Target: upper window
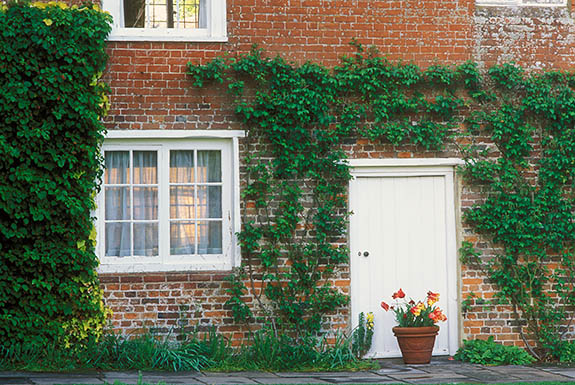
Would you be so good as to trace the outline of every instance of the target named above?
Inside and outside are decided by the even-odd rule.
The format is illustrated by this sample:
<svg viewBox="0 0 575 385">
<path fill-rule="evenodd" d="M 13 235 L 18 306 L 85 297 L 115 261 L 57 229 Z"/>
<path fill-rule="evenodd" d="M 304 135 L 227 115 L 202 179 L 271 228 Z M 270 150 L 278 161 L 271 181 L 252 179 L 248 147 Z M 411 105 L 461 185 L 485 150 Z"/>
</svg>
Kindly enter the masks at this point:
<svg viewBox="0 0 575 385">
<path fill-rule="evenodd" d="M 114 19 L 113 28 L 109 40 L 124 40 L 201 41 L 226 41 L 226 0 L 103 0 L 102 5 L 104 10 L 110 12 Z"/>
<path fill-rule="evenodd" d="M 546 7 L 567 6 L 567 0 L 476 0 L 476 4 L 479 6 L 523 6 Z"/>
<path fill-rule="evenodd" d="M 234 165 L 232 153 L 232 139 L 163 139 L 159 140 L 108 140 L 103 147 L 105 169 L 102 187 L 98 202 L 98 249 L 103 271 L 152 271 L 175 270 L 229 269 L 234 265 L 235 237 L 234 209 L 238 199 L 234 195 Z"/>
</svg>

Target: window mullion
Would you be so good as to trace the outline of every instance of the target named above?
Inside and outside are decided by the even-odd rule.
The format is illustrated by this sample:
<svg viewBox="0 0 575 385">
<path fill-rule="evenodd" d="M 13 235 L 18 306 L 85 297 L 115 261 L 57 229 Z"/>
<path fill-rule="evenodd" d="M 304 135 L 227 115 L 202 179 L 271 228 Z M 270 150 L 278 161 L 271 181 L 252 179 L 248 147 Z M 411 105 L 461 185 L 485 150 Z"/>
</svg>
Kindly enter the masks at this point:
<svg viewBox="0 0 575 385">
<path fill-rule="evenodd" d="M 169 176 L 169 150 L 168 146 L 162 146 L 158 155 L 158 176 L 159 188 L 158 197 L 159 201 L 158 204 L 159 214 L 158 212 L 159 226 L 160 257 L 162 263 L 167 263 L 170 255 L 170 225 L 169 221 L 170 205 Z"/>
<path fill-rule="evenodd" d="M 195 226 L 194 225 L 195 232 L 194 230 L 195 244 L 195 254 L 197 255 L 199 252 L 199 247 L 198 243 L 199 239 L 198 234 L 199 228 L 199 224 L 197 220 L 198 206 L 198 183 L 197 185 L 198 179 L 198 163 L 197 154 L 198 152 L 196 148 L 194 151 L 194 171 L 193 176 L 194 176 L 193 180 L 194 190 L 193 188 L 194 194 L 194 203 L 193 218 Z"/>
<path fill-rule="evenodd" d="M 130 150 L 129 162 L 130 170 L 129 176 L 130 180 L 129 179 L 130 185 L 129 189 L 130 199 L 130 256 L 134 256 L 134 196 L 133 192 L 134 188 L 133 189 L 134 183 L 134 175 L 133 154 L 133 150 Z"/>
</svg>

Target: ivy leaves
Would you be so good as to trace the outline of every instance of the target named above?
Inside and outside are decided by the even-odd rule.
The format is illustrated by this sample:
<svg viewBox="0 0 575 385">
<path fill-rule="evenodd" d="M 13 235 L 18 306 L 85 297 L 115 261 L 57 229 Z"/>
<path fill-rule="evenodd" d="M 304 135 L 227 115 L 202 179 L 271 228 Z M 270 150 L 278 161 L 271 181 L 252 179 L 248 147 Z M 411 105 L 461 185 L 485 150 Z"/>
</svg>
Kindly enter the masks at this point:
<svg viewBox="0 0 575 385">
<path fill-rule="evenodd" d="M 336 246 L 346 233 L 345 186 L 350 177 L 342 147 L 348 138 L 357 134 L 375 141 L 381 140 L 399 146 L 411 143 L 427 150 L 439 150 L 448 140 L 455 139 L 466 162 L 463 172 L 468 181 L 485 192 L 484 199 L 465 213 L 466 221 L 503 248 L 503 252 L 489 260 L 483 260 L 471 243 L 465 243 L 461 253 L 466 262 L 480 265 L 498 287 L 500 299 L 512 304 L 516 316 L 526 320 L 543 354 L 556 354 L 562 323 L 569 307 L 575 305 L 575 272 L 572 252 L 575 239 L 573 190 L 575 166 L 575 76 L 559 72 L 528 74 L 519 66 L 507 64 L 490 68 L 485 79 L 481 76 L 475 63 L 468 62 L 456 67 L 435 65 L 423 70 L 412 64 L 392 63 L 356 44 L 357 52 L 347 57 L 331 71 L 311 63 L 297 66 L 278 58 L 263 58 L 261 49 L 228 61 L 216 60 L 204 66 L 189 65 L 197 86 L 210 80 L 226 84 L 236 99 L 238 116 L 250 131 L 252 147 L 248 146 L 247 173 L 249 180 L 244 192 L 245 206 L 253 205 L 258 211 L 257 220 L 245 222 L 240 238 L 247 258 L 247 275 L 262 276 L 264 291 L 247 288 L 230 292 L 232 309 L 241 295 L 250 290 L 259 302 L 263 292 L 275 313 L 281 314 L 284 326 L 307 332 L 320 331 L 322 314 L 345 303 L 345 296 L 327 284 L 321 284 L 347 259 L 347 249 Z M 467 129 L 464 133 L 458 128 L 463 121 Z M 561 298 L 559 305 L 552 298 Z"/>
<path fill-rule="evenodd" d="M 5 345 L 11 342 L 32 342 L 40 345 L 80 343 L 101 336 L 106 316 L 95 268 L 98 262 L 91 237 L 93 226 L 91 216 L 94 203 L 92 195 L 101 172 L 99 149 L 104 131 L 100 118 L 104 112 L 102 101 L 106 87 L 97 81 L 106 64 L 106 37 L 110 30 L 110 17 L 90 6 L 70 7 L 65 5 L 22 2 L 11 2 L 0 11 L 0 84 L 3 91 L 0 97 L 0 172 L 5 182 L 0 188 L 0 341 Z"/>
<path fill-rule="evenodd" d="M 479 262 L 499 289 L 498 296 L 509 301 L 514 308 L 516 317 L 527 321 L 528 331 L 537 343 L 539 358 L 559 357 L 564 323 L 575 300 L 572 294 L 575 283 L 572 251 L 575 241 L 573 219 L 573 174 L 575 163 L 573 118 L 575 98 L 571 75 L 555 72 L 528 75 L 522 68 L 511 64 L 490 68 L 489 73 L 492 84 L 488 92 L 495 97 L 483 101 L 473 119 L 470 138 L 488 136 L 495 147 L 480 150 L 478 146 L 468 148 L 465 174 L 471 183 L 482 183 L 486 189 L 485 200 L 465 213 L 465 219 L 479 231 L 489 236 L 494 244 L 501 246 L 502 252 L 489 260 Z M 468 255 L 470 245 L 465 245 Z"/>
</svg>

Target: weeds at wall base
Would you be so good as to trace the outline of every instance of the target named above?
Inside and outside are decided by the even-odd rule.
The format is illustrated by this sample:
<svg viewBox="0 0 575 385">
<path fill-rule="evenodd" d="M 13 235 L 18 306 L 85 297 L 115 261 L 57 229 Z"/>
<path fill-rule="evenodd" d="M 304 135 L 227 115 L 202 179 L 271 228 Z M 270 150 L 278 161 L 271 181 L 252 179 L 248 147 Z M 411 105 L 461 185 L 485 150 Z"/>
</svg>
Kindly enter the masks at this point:
<svg viewBox="0 0 575 385">
<path fill-rule="evenodd" d="M 181 343 L 149 333 L 131 339 L 110 334 L 106 334 L 99 343 L 86 344 L 82 347 L 40 346 L 32 344 L 17 344 L 7 347 L 0 347 L 0 371 L 14 370 L 35 371 L 57 371 L 66 372 L 78 370 L 161 370 L 177 372 L 184 371 L 280 371 L 284 370 L 297 371 L 335 371 L 342 370 L 351 371 L 378 368 L 376 363 L 358 360 L 352 352 L 352 339 L 339 335 L 334 345 L 327 345 L 324 338 L 311 337 L 298 341 L 286 336 L 277 336 L 268 329 L 254 334 L 254 339 L 250 345 L 244 345 L 238 348 L 232 348 L 228 340 L 213 331 L 204 336 L 186 335 Z"/>
</svg>

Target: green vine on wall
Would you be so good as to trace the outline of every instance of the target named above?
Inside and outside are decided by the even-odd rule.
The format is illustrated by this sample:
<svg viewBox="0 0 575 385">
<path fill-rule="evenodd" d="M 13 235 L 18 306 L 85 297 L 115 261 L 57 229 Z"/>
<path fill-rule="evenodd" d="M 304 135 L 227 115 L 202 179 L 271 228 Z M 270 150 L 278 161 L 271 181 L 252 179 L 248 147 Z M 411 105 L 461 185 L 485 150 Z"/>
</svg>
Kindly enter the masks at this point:
<svg viewBox="0 0 575 385">
<path fill-rule="evenodd" d="M 346 304 L 348 299 L 332 283 L 339 266 L 349 259 L 344 240 L 347 226 L 346 194 L 350 173 L 341 143 L 358 133 L 375 140 L 386 140 L 397 145 L 411 143 L 426 149 L 439 150 L 457 123 L 456 112 L 465 102 L 456 92 L 458 88 L 475 90 L 477 73 L 474 64 L 467 63 L 457 68 L 434 66 L 424 71 L 411 64 L 392 64 L 371 50 L 366 52 L 357 44 L 357 53 L 344 59 L 333 71 L 309 62 L 297 66 L 278 57 L 271 59 L 262 56 L 261 50 L 255 49 L 245 56 L 227 60 L 218 58 L 203 66 L 190 64 L 189 69 L 195 85 L 200 87 L 210 82 L 225 83 L 230 94 L 234 97 L 237 115 L 248 130 L 245 152 L 249 154 L 245 160 L 247 184 L 243 189 L 243 229 L 239 235 L 243 256 L 243 268 L 228 279 L 232 284 L 228 305 L 232 308 L 236 321 L 248 322 L 254 318 L 253 309 L 244 302 L 246 292 L 253 293 L 258 307 L 257 316 L 279 329 L 295 329 L 300 336 L 320 331 L 326 314 Z M 434 91 L 433 95 L 423 92 L 431 87 Z M 250 216 L 250 206 L 258 214 Z"/>
<path fill-rule="evenodd" d="M 572 323 L 575 300 L 574 218 L 575 132 L 575 77 L 571 74 L 552 72 L 528 75 L 518 66 L 507 64 L 489 69 L 490 80 L 486 87 L 493 96 L 489 103 L 484 103 L 474 116 L 473 142 L 462 150 L 467 162 L 464 173 L 470 182 L 483 186 L 486 200 L 465 213 L 465 219 L 479 231 L 488 234 L 499 250 L 492 259 L 481 259 L 468 242 L 464 245 L 463 256 L 470 262 L 479 263 L 499 289 L 497 296 L 512 306 L 515 319 L 526 323 L 529 336 L 535 339 L 537 346 L 531 348 L 522 328 L 519 329 L 532 354 L 541 359 L 560 356 L 565 344 L 561 342 Z M 488 137 L 492 144 L 489 148 L 477 143 L 476 137 Z"/>
<path fill-rule="evenodd" d="M 504 65 L 491 68 L 484 80 L 474 63 L 467 62 L 457 67 L 435 65 L 423 70 L 412 64 L 390 63 L 375 52 L 356 45 L 358 51 L 332 70 L 310 63 L 300 65 L 263 57 L 260 50 L 232 59 L 219 58 L 203 66 L 190 64 L 189 69 L 197 87 L 212 81 L 225 84 L 235 99 L 237 115 L 248 130 L 246 169 L 248 178 L 243 194 L 245 215 L 253 204 L 257 216 L 245 216 L 240 238 L 245 264 L 231 279 L 229 304 L 237 320 L 248 322 L 254 317 L 253 309 L 244 300 L 247 292 L 254 294 L 261 313 L 268 322 L 279 315 L 281 327 L 295 327 L 301 334 L 320 331 L 324 315 L 346 303 L 347 298 L 330 283 L 340 264 L 347 262 L 348 251 L 344 245 L 347 216 L 345 194 L 350 176 L 342 146 L 349 138 L 363 137 L 400 147 L 410 143 L 422 150 L 439 150 L 447 143 L 454 145 L 467 162 L 462 174 L 483 194 L 483 200 L 464 213 L 466 222 L 488 238 L 499 248 L 495 255 L 483 257 L 470 242 L 464 242 L 460 254 L 464 263 L 478 266 L 498 288 L 496 301 L 511 304 L 516 322 L 527 326 L 518 328 L 532 354 L 540 358 L 558 357 L 575 303 L 573 247 L 573 176 L 575 172 L 575 100 L 573 75 L 556 72 L 528 75 L 518 66 Z M 531 348 L 529 338 L 537 345 Z"/>
<path fill-rule="evenodd" d="M 110 16 L 91 6 L 69 7 L 64 4 L 41 4 L 19 1 L 0 5 L 0 169 L 2 183 L 0 187 L 0 345 L 7 346 L 11 343 L 34 343 L 42 347 L 54 343 L 66 345 L 97 338 L 102 333 L 106 315 L 95 267 L 99 263 L 94 251 L 92 211 L 94 207 L 93 196 L 101 170 L 100 147 L 104 129 L 99 119 L 104 113 L 106 87 L 97 81 L 106 64 L 106 38 L 110 30 Z"/>
</svg>

